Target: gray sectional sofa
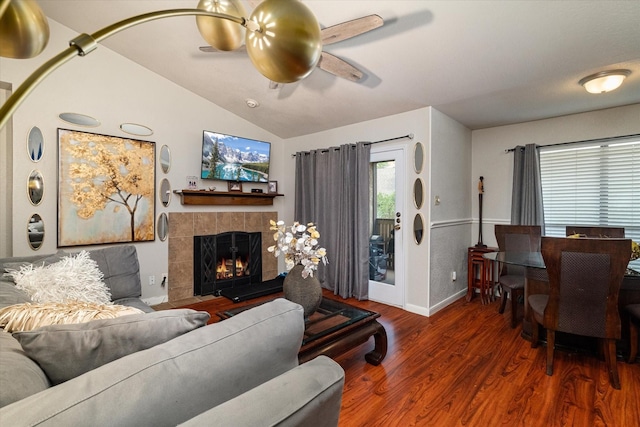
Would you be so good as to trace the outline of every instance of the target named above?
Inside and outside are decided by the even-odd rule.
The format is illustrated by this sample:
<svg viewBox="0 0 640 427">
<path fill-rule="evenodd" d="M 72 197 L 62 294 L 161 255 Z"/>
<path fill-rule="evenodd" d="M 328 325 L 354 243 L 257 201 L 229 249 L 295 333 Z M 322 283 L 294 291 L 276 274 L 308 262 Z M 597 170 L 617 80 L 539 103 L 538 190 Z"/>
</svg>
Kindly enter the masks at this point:
<svg viewBox="0 0 640 427">
<path fill-rule="evenodd" d="M 140 284 L 138 262 L 134 246 L 122 245 L 91 251 L 91 258 L 96 260 L 116 303 L 141 308 L 146 313 L 74 325 L 55 325 L 13 335 L 0 330 L 0 425 L 21 426 L 47 425 L 136 426 L 296 426 L 301 425 L 336 426 L 338 422 L 345 371 L 336 363 L 324 355 L 299 366 L 297 358 L 304 329 L 303 311 L 299 305 L 280 298 L 220 322 L 205 327 L 209 314 L 190 310 L 154 311 L 140 300 Z M 4 276 L 0 282 L 0 308 L 27 301 L 28 297 L 16 288 L 10 279 Z M 66 254 L 59 253 L 32 257 L 0 259 L 0 273 L 21 263 L 28 262 L 40 265 L 58 260 Z M 94 338 L 100 334 L 99 351 L 94 348 L 89 356 L 73 362 L 76 352 L 66 358 L 64 352 Z M 30 345 L 41 345 L 34 360 L 23 351 Z M 87 370 L 70 379 L 63 379 L 74 368 Z M 131 352 L 110 362 L 109 356 L 114 352 Z"/>
</svg>

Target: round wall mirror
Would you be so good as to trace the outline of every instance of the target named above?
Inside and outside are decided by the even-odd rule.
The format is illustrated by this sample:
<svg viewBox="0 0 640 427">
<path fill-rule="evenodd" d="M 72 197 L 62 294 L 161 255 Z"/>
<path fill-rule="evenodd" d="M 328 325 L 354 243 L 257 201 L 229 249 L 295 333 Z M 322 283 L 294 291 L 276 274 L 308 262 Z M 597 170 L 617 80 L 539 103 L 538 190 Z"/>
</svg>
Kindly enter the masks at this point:
<svg viewBox="0 0 640 427">
<path fill-rule="evenodd" d="M 163 178 L 161 182 L 160 188 L 160 192 L 159 196 L 162 204 L 166 207 L 170 204 L 171 198 L 171 186 L 169 181 L 167 178 Z"/>
<path fill-rule="evenodd" d="M 158 236 L 161 241 L 165 241 L 168 235 L 168 218 L 167 214 L 163 212 L 159 215 L 158 220 L 157 231 L 158 229 Z"/>
<path fill-rule="evenodd" d="M 417 178 L 414 183 L 413 193 L 414 197 L 414 203 L 416 208 L 419 209 L 422 207 L 424 200 L 424 186 L 423 181 L 421 178 Z"/>
<path fill-rule="evenodd" d="M 44 150 L 44 139 L 43 135 L 41 131 L 38 127 L 34 126 L 30 131 L 28 135 L 27 148 L 30 159 L 34 162 L 38 162 L 42 157 Z"/>
<path fill-rule="evenodd" d="M 29 199 L 32 205 L 36 206 L 40 204 L 42 200 L 44 192 L 43 176 L 40 171 L 36 170 L 32 170 L 28 178 L 28 186 L 27 190 Z"/>
<path fill-rule="evenodd" d="M 29 246 L 34 250 L 38 250 L 41 246 L 43 242 L 44 236 L 44 224 L 42 219 L 39 214 L 34 214 L 29 218 L 27 229 Z"/>
<path fill-rule="evenodd" d="M 163 145 L 161 148 L 159 158 L 160 165 L 161 169 L 164 173 L 168 173 L 170 169 L 171 165 L 171 155 L 169 147 L 167 145 Z"/>
<path fill-rule="evenodd" d="M 414 168 L 416 173 L 421 173 L 422 171 L 423 166 L 424 162 L 424 147 L 422 143 L 418 141 L 415 145 L 414 150 Z"/>
<path fill-rule="evenodd" d="M 424 233 L 424 222 L 423 217 L 421 213 L 417 213 L 414 218 L 413 225 L 414 240 L 418 245 L 422 242 Z"/>
<path fill-rule="evenodd" d="M 59 114 L 59 118 L 64 121 L 70 123 L 82 126 L 91 127 L 96 127 L 100 125 L 100 122 L 96 119 L 90 116 L 82 114 L 76 113 L 68 112 Z"/>
</svg>

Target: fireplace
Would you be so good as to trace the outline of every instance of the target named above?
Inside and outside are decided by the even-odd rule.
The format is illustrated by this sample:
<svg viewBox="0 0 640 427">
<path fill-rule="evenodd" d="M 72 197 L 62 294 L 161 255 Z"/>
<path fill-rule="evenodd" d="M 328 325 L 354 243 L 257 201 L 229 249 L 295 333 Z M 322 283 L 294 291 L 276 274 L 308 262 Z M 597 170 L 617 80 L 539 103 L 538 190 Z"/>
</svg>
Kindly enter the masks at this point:
<svg viewBox="0 0 640 427">
<path fill-rule="evenodd" d="M 262 245 L 261 232 L 248 232 L 234 231 L 214 235 L 194 236 L 194 295 L 220 295 L 220 292 L 226 289 L 243 287 L 254 284 L 260 284 L 262 277 Z"/>
</svg>

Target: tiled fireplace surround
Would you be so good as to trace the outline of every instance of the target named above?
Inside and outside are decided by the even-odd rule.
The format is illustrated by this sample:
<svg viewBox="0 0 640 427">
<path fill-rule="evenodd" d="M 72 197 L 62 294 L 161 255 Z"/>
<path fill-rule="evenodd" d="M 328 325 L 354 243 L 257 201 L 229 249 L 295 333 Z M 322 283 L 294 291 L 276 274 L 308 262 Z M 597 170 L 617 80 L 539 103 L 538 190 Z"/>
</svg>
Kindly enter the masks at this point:
<svg viewBox="0 0 640 427">
<path fill-rule="evenodd" d="M 210 235 L 233 231 L 256 232 L 262 232 L 262 281 L 275 278 L 278 273 L 278 263 L 273 254 L 267 251 L 267 247 L 273 244 L 273 232 L 269 230 L 270 220 L 277 220 L 277 212 L 188 212 L 186 213 L 169 213 L 168 254 L 168 301 L 172 302 L 193 297 L 193 272 L 194 260 L 193 237 L 197 235 Z"/>
</svg>

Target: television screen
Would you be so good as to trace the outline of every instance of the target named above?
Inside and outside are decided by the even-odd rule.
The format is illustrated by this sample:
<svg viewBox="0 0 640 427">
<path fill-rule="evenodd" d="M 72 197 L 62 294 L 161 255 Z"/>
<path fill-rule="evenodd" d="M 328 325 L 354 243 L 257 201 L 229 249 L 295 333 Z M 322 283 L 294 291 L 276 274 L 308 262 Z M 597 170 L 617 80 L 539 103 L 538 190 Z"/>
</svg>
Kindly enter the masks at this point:
<svg viewBox="0 0 640 427">
<path fill-rule="evenodd" d="M 201 178 L 231 181 L 252 182 L 268 182 L 270 154 L 270 143 L 230 135 L 204 131 L 203 136 L 201 168 Z"/>
</svg>

